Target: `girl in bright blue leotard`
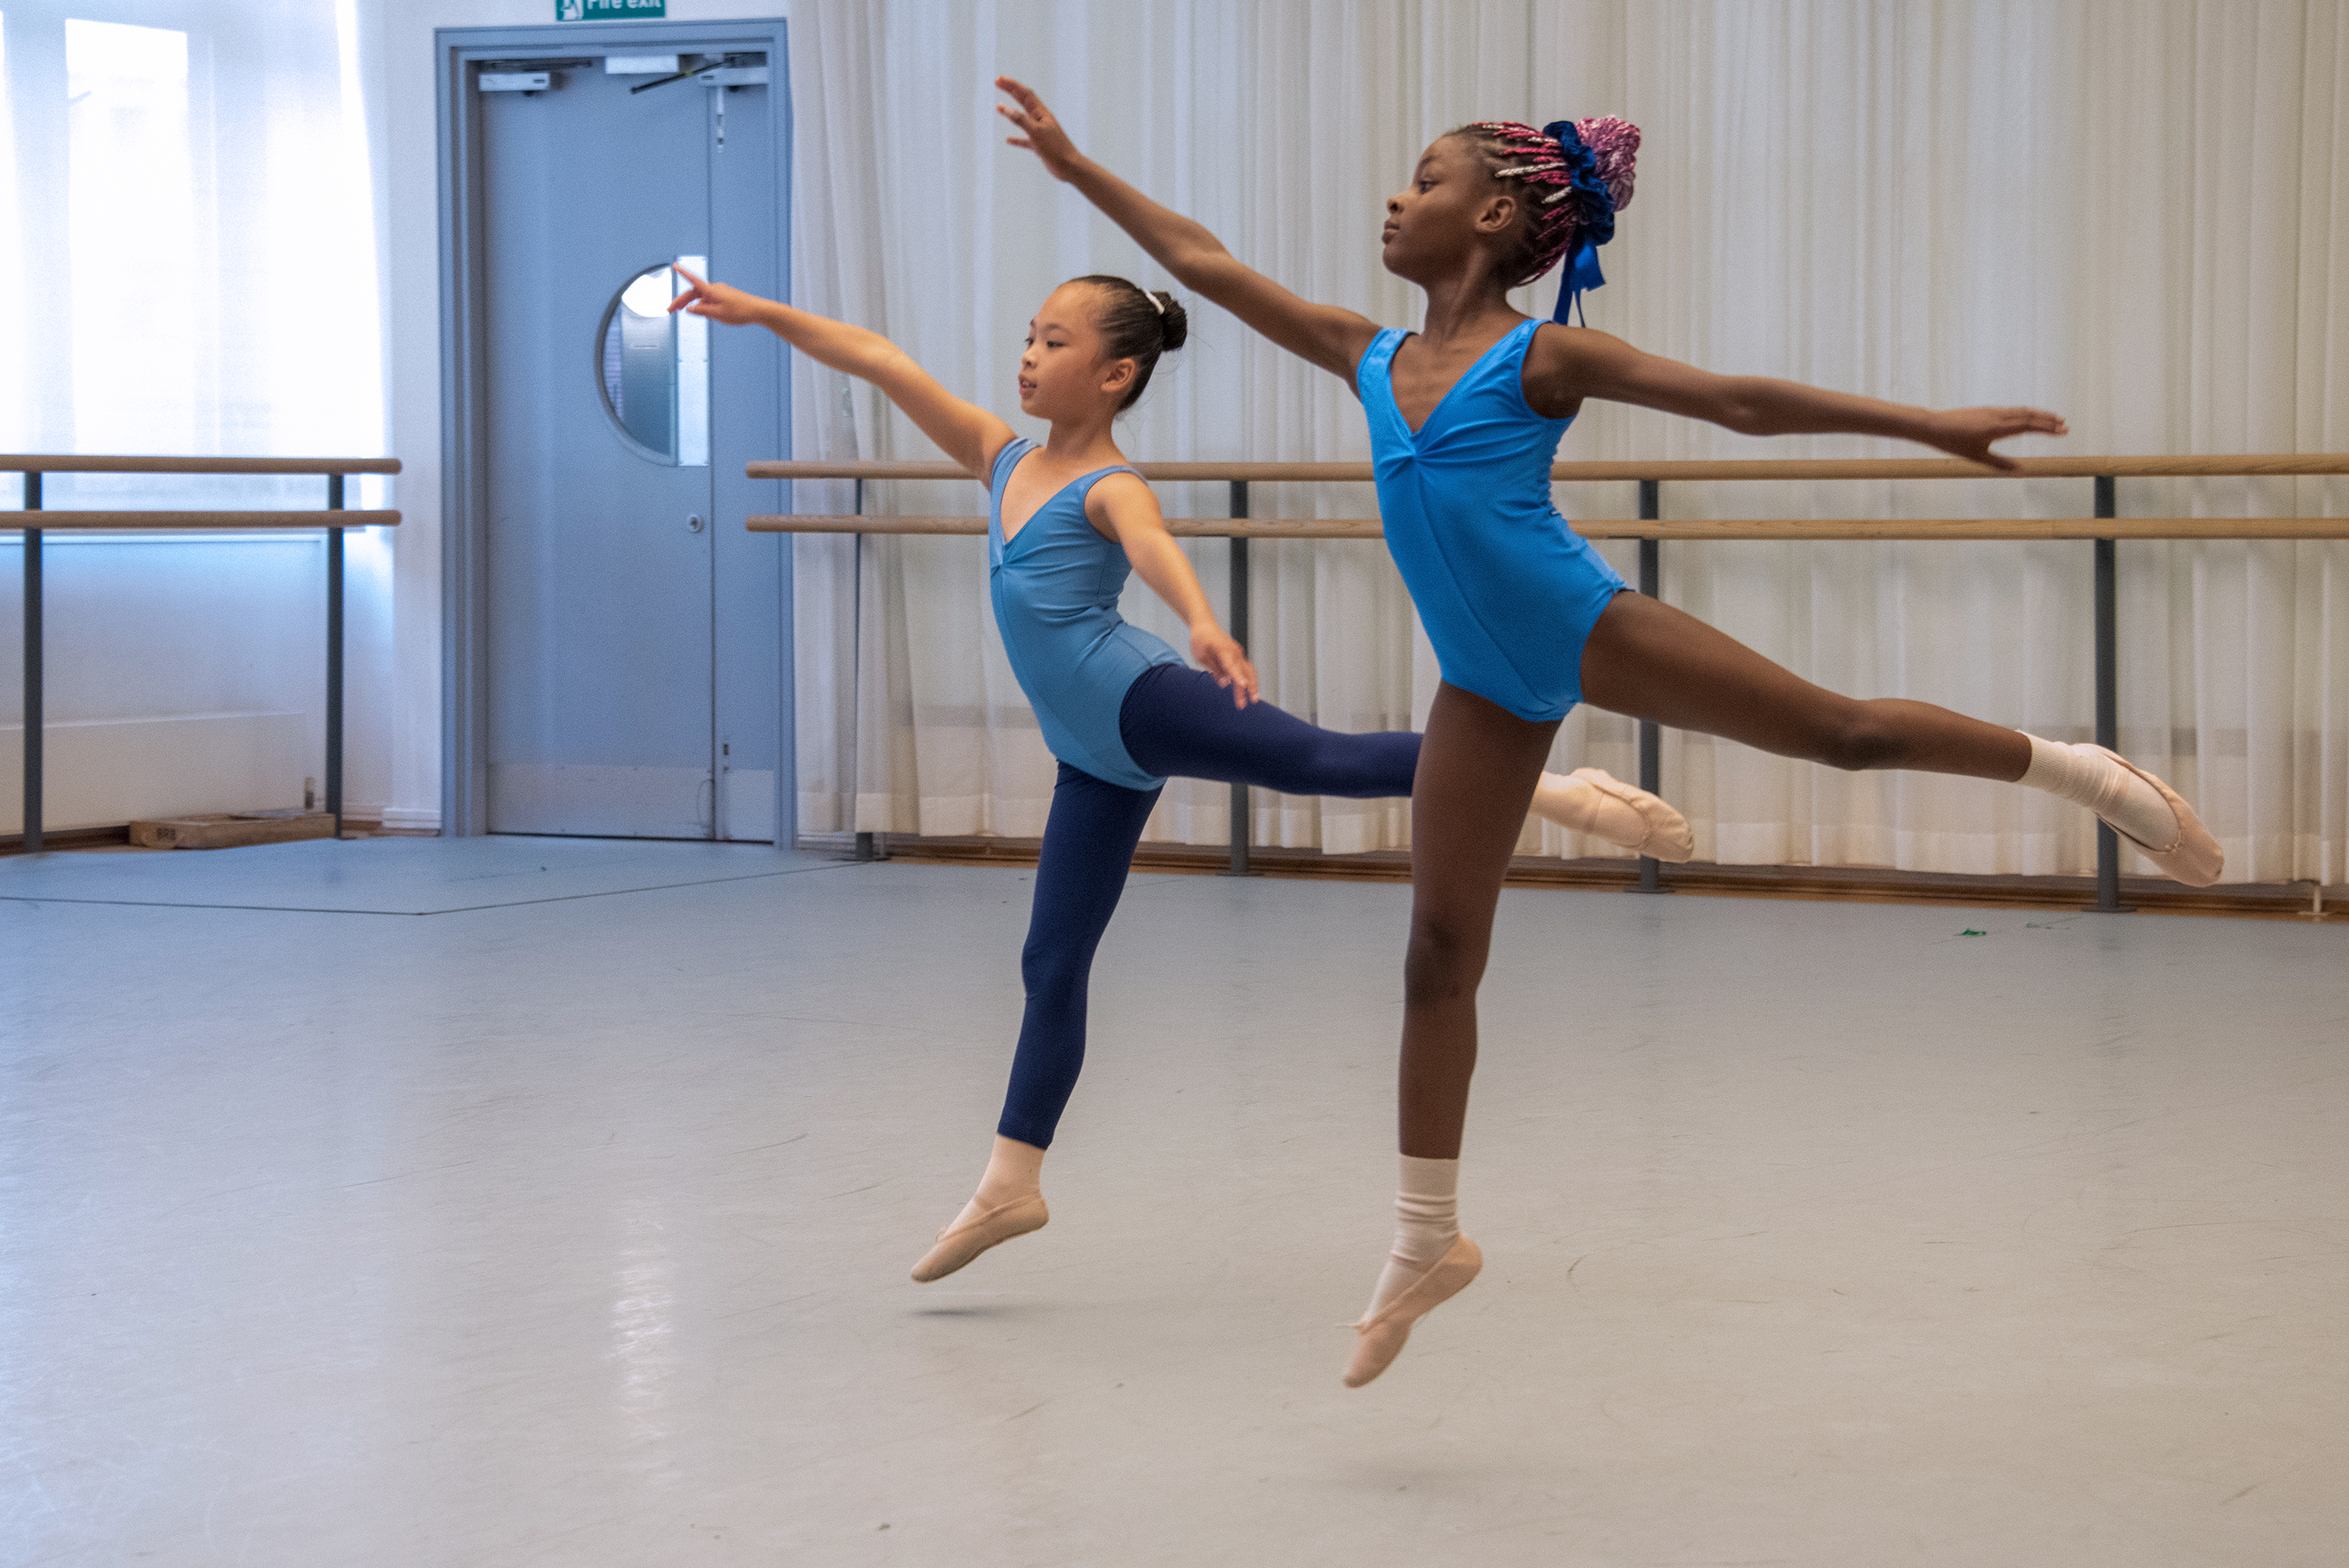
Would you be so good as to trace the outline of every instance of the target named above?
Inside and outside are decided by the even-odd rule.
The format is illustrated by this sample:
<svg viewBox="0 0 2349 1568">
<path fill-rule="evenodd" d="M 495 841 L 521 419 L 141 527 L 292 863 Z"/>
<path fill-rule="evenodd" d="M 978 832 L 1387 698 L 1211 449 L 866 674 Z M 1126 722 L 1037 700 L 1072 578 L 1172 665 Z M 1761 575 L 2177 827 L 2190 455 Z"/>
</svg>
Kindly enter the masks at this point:
<svg viewBox="0 0 2349 1568">
<path fill-rule="evenodd" d="M 1040 1167 L 1084 1058 L 1086 988 L 1094 950 L 1117 904 L 1138 838 L 1169 775 L 1244 783 L 1290 794 L 1372 797 L 1410 794 L 1421 742 L 1414 732 L 1345 734 L 1318 728 L 1256 699 L 1257 678 L 1241 647 L 1224 631 L 1161 518 L 1154 494 L 1114 446 L 1112 421 L 1141 395 L 1161 354 L 1182 346 L 1186 318 L 1175 299 L 1110 275 L 1078 278 L 1054 291 L 1031 321 L 1019 379 L 1022 411 L 1052 422 L 1044 445 L 1020 438 L 989 410 L 953 396 L 880 336 L 686 275 L 693 287 L 673 306 L 729 324 L 761 324 L 823 363 L 874 381 L 955 460 L 989 483 L 989 595 L 1006 650 L 1060 769 L 1040 859 L 1022 970 L 1028 1001 L 994 1147 L 978 1192 L 913 1271 L 925 1282 L 954 1272 L 987 1248 L 1045 1224 Z M 1686 858 L 1686 822 L 1657 798 L 1586 768 L 1565 777 L 1546 774 L 1534 808 L 1547 819 L 1652 854 Z M 1116 607 L 1130 570 L 1136 571 L 1188 625 L 1195 670 L 1162 640 L 1123 621 Z"/>
<path fill-rule="evenodd" d="M 1081 154 L 1033 91 L 1003 78 L 1014 145 L 1033 150 L 1054 176 L 1073 184 L 1183 283 L 1356 389 L 1370 422 L 1380 503 L 1392 551 L 1439 657 L 1444 679 L 1431 711 L 1413 794 L 1413 908 L 1398 1098 L 1402 1177 L 1395 1245 L 1361 1322 L 1345 1381 L 1366 1383 L 1392 1362 L 1417 1318 L 1474 1280 L 1481 1254 L 1457 1230 L 1454 1188 L 1476 1043 L 1475 1000 L 1516 822 L 1563 714 L 1576 701 L 1844 768 L 1906 768 L 2025 783 L 2090 807 L 2172 877 L 2203 886 L 2220 875 L 2219 846 L 2168 786 L 2099 747 L 2064 746 L 1913 701 L 1855 701 L 1812 685 L 1686 615 L 1631 591 L 1568 527 L 1548 499 L 1548 470 L 1558 437 L 1586 398 L 1613 399 L 1712 421 L 1749 434 L 1842 432 L 1900 436 L 1996 468 L 2013 466 L 1992 444 L 2013 435 L 2064 433 L 2058 416 L 2022 407 L 1929 411 L 1767 379 L 1720 377 L 1652 356 L 1603 333 L 1563 326 L 1566 301 L 1600 282 L 1596 254 L 1630 193 L 1638 130 L 1619 119 L 1464 125 L 1425 149 L 1406 189 L 1387 200 L 1381 262 L 1427 295 L 1421 332 L 1389 331 L 1352 311 L 1309 303 L 1237 263 L 1206 228 L 1156 203 Z M 1529 322 L 1506 298 L 1564 259 L 1559 325 Z"/>
</svg>

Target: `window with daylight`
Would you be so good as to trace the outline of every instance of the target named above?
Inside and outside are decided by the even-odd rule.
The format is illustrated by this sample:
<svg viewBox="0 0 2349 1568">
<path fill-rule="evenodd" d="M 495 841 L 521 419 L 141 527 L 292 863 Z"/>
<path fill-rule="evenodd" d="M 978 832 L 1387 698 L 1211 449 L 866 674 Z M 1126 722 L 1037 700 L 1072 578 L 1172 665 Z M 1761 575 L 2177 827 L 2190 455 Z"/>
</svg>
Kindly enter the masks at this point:
<svg viewBox="0 0 2349 1568">
<path fill-rule="evenodd" d="M 0 313 L 0 450 L 226 455 L 370 454 L 382 450 L 381 333 L 370 157 L 358 86 L 357 0 L 291 7 L 255 0 L 129 5 L 70 0 L 0 10 L 0 135 L 9 141 L 0 192 L 0 287 L 22 307 Z M 317 505 L 316 481 L 61 476 L 51 482 L 50 505 Z"/>
</svg>

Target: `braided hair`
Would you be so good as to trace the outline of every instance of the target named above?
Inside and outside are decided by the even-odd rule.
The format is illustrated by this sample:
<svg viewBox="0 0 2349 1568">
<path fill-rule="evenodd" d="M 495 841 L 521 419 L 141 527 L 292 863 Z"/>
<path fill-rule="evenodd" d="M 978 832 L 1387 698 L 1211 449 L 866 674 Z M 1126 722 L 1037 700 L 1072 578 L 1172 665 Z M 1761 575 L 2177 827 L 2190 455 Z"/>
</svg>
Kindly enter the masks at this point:
<svg viewBox="0 0 2349 1568">
<path fill-rule="evenodd" d="M 1096 286 L 1102 296 L 1095 320 L 1108 359 L 1133 358 L 1138 369 L 1133 387 L 1118 405 L 1120 413 L 1132 407 L 1146 389 L 1160 354 L 1179 349 L 1187 338 L 1187 317 L 1184 307 L 1169 291 L 1148 291 L 1128 279 L 1112 275 L 1088 275 L 1069 281 Z"/>
<path fill-rule="evenodd" d="M 1472 122 L 1452 132 L 1474 149 L 1489 177 L 1515 187 L 1524 195 L 1526 220 L 1517 232 L 1518 242 L 1504 269 L 1512 288 L 1530 284 L 1545 275 L 1586 237 L 1599 244 L 1612 237 L 1614 213 L 1631 201 L 1640 130 L 1626 120 L 1609 116 L 1555 123 L 1543 130 L 1515 121 Z"/>
</svg>

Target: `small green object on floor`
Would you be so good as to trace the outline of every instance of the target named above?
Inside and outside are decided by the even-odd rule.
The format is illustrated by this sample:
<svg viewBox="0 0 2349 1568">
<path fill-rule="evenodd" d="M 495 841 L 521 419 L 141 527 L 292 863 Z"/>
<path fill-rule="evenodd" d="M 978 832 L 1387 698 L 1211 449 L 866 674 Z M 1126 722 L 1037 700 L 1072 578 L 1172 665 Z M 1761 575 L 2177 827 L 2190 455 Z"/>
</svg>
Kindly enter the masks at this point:
<svg viewBox="0 0 2349 1568">
<path fill-rule="evenodd" d="M 1961 930 L 1961 935 L 1964 937 L 1976 937 L 1987 935 L 1986 930 L 1968 928 Z"/>
</svg>

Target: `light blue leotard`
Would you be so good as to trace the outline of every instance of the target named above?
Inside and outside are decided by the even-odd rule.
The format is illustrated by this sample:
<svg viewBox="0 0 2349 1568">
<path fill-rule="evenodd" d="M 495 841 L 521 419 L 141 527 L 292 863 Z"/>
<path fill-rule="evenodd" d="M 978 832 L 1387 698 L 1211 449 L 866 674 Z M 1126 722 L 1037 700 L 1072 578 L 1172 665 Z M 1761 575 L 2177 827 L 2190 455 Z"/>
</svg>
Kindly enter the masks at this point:
<svg viewBox="0 0 2349 1568">
<path fill-rule="evenodd" d="M 1134 471 L 1123 465 L 1082 474 L 1051 497 L 1007 544 L 1002 532 L 1002 498 L 1010 472 L 1036 443 L 1016 437 L 999 452 L 990 477 L 989 564 L 991 597 L 996 621 L 1014 672 L 1035 712 L 1046 744 L 1057 758 L 1095 777 L 1132 790 L 1155 790 L 1166 781 L 1137 767 L 1120 737 L 1119 720 L 1123 698 L 1136 678 L 1155 665 L 1184 662 L 1166 642 L 1123 621 L 1115 607 L 1132 566 L 1121 545 L 1102 535 L 1085 517 L 1085 501 L 1092 485 L 1110 473 Z"/>
<path fill-rule="evenodd" d="M 1378 335 L 1357 367 L 1357 391 L 1370 422 L 1377 492 L 1387 543 L 1434 648 L 1444 680 L 1529 721 L 1559 720 L 1580 700 L 1579 672 L 1584 644 L 1608 602 L 1628 585 L 1586 541 L 1570 530 L 1550 499 L 1549 469 L 1568 420 L 1545 419 L 1526 403 L 1521 380 L 1524 357 L 1540 323 L 1529 319 L 1492 347 L 1444 397 L 1414 436 L 1392 397 L 1390 361 L 1407 333 L 1391 329 Z"/>
</svg>

